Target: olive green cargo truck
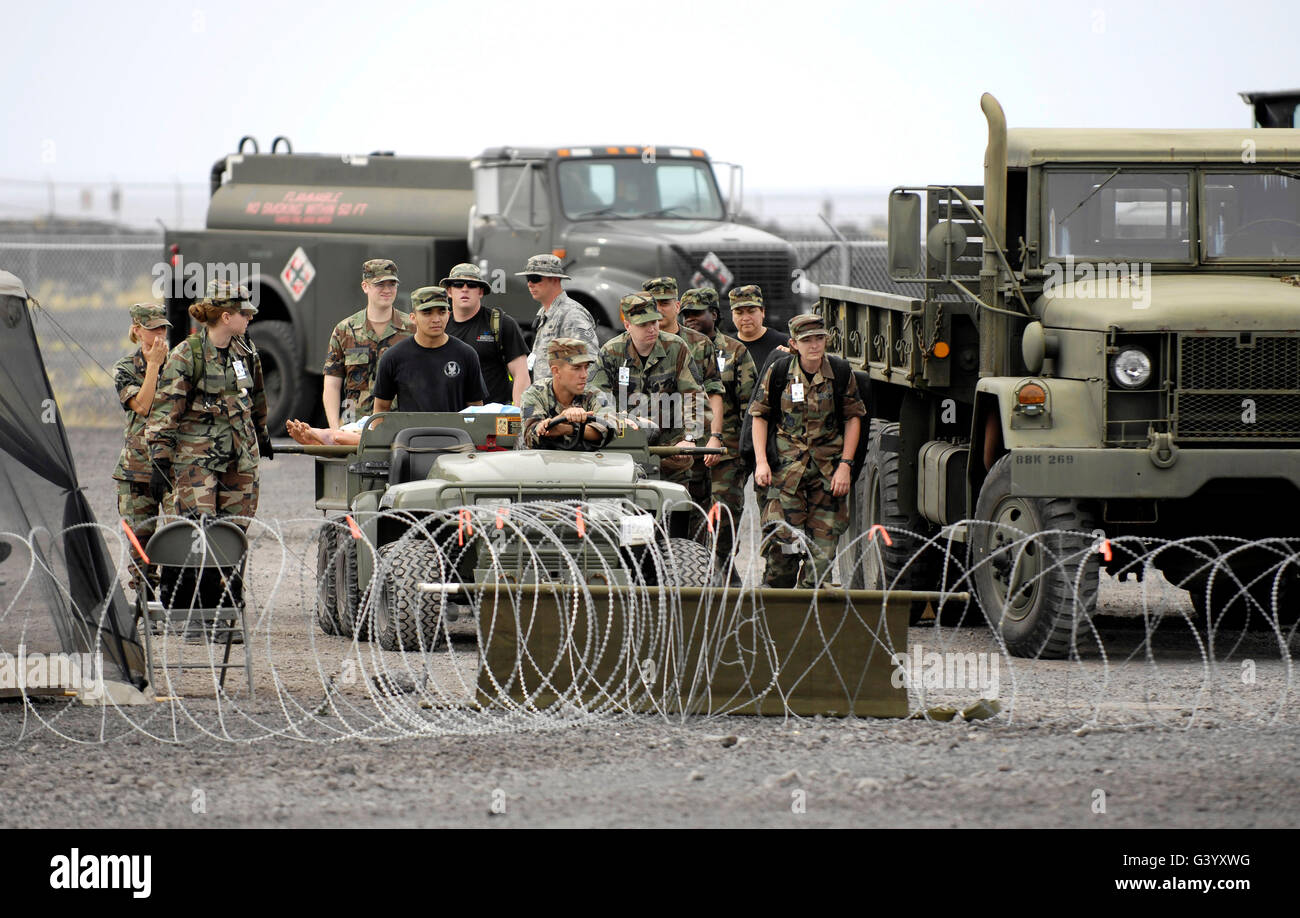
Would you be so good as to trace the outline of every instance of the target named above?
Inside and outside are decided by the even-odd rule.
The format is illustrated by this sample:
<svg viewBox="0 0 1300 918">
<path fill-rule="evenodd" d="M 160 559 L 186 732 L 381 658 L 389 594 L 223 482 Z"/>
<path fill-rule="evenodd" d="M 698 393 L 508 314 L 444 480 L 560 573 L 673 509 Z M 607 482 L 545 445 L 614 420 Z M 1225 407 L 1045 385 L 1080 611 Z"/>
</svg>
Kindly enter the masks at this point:
<svg viewBox="0 0 1300 918">
<path fill-rule="evenodd" d="M 852 536 L 877 523 L 915 531 L 882 550 L 862 539 L 865 586 L 937 589 L 944 561 L 933 549 L 910 561 L 919 543 L 944 528 L 966 544 L 981 605 L 1015 654 L 1063 657 L 1095 608 L 1100 570 L 1120 571 L 1135 558 L 1119 544 L 1108 561 L 1101 540 L 1127 536 L 1174 539 L 1205 535 L 1255 539 L 1296 534 L 1300 483 L 1300 130 L 1007 130 L 1000 104 L 987 94 L 981 102 L 990 127 L 983 186 L 898 187 L 889 196 L 889 251 L 892 279 L 925 285 L 917 298 L 823 285 L 820 307 L 835 328 L 831 347 L 871 376 L 879 416 L 854 496 Z M 1235 601 L 1238 618 L 1253 596 L 1268 609 L 1274 583 L 1267 552 L 1234 556 L 1231 567 L 1240 584 L 1221 574 L 1207 601 L 1207 563 L 1223 546 L 1206 542 L 1203 551 L 1159 551 L 1154 561 L 1170 580 L 1188 587 L 1202 619 Z M 1067 534 L 1024 541 L 1053 529 Z"/>
</svg>

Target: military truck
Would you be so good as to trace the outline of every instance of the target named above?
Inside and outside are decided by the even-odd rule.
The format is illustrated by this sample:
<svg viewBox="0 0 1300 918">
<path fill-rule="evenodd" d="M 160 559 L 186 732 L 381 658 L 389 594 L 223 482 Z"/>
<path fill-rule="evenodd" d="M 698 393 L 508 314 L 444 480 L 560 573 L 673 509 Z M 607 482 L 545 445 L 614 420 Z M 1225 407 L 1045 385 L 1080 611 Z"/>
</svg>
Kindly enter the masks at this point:
<svg viewBox="0 0 1300 918">
<path fill-rule="evenodd" d="M 471 259 L 483 267 L 493 286 L 489 304 L 504 308 L 529 333 L 537 307 L 518 272 L 530 255 L 551 251 L 565 260 L 568 293 L 592 311 L 602 341 L 620 330 L 617 301 L 651 276 L 674 275 L 685 286 L 712 286 L 724 292 L 732 285 L 756 283 L 764 288 L 770 319 L 778 325 L 813 302 L 793 292 L 794 250 L 788 242 L 736 221 L 742 205 L 743 183 L 739 167 L 732 167 L 725 202 L 707 152 L 691 147 L 600 146 L 552 148 L 490 148 L 474 159 L 410 157 L 381 153 L 366 156 L 294 154 L 282 137 L 263 155 L 250 137 L 242 139 L 236 153 L 218 159 L 210 174 L 211 197 L 204 230 L 167 232 L 164 243 L 168 276 L 161 279 L 174 327 L 189 327 L 185 310 L 203 287 L 190 279 L 224 270 L 250 286 L 260 310 L 249 331 L 262 356 L 272 430 L 282 429 L 286 417 L 312 417 L 320 406 L 320 371 L 333 325 L 365 305 L 358 279 L 362 260 L 380 255 L 396 260 L 402 280 L 397 309 L 409 309 L 408 291 L 441 278 L 453 264 Z"/>
<path fill-rule="evenodd" d="M 1176 539 L 1205 535 L 1254 539 L 1295 534 L 1300 483 L 1300 130 L 1009 130 L 996 99 L 982 97 L 989 135 L 982 185 L 897 186 L 889 196 L 889 262 L 894 281 L 925 284 L 917 298 L 823 285 L 819 307 L 834 328 L 831 348 L 871 375 L 878 415 L 852 503 L 855 535 L 875 523 L 898 528 L 889 547 L 862 539 L 865 585 L 933 590 L 943 574 L 943 558 L 934 549 L 912 557 L 925 539 L 939 532 L 966 542 L 980 604 L 1014 654 L 1060 658 L 1095 610 L 1100 570 L 1144 572 L 1117 537 Z M 1207 563 L 1223 546 L 1207 539 L 1203 551 L 1161 551 L 1154 562 L 1171 581 L 1187 587 L 1201 616 L 1244 616 L 1253 597 L 1269 608 L 1276 557 L 1233 555 L 1230 576 L 1209 583 Z"/>
<path fill-rule="evenodd" d="M 708 548 L 690 539 L 695 509 L 684 486 L 657 479 L 659 456 L 712 450 L 648 446 L 646 431 L 626 427 L 606 448 L 595 451 L 513 449 L 521 427 L 519 415 L 390 412 L 367 419 L 357 447 L 306 447 L 316 458 L 316 507 L 329 514 L 318 535 L 318 624 L 325 633 L 376 640 L 384 650 L 432 650 L 446 638 L 446 624 L 463 614 L 472 615 L 482 592 L 502 582 L 512 584 L 574 582 L 620 586 L 635 584 L 707 587 L 717 583 L 717 572 Z"/>
</svg>

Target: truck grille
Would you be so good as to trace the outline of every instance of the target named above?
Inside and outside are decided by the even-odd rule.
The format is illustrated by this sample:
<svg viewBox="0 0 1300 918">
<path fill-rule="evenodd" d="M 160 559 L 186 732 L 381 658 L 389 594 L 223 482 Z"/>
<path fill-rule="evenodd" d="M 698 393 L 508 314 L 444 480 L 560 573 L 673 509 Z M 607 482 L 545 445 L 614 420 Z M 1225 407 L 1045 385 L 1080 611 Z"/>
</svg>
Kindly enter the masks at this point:
<svg viewBox="0 0 1300 918">
<path fill-rule="evenodd" d="M 1176 440 L 1215 440 L 1244 438 L 1254 440 L 1300 440 L 1300 337 L 1289 335 L 1245 335 L 1183 335 L 1179 337 L 1178 373 L 1175 394 Z"/>
<path fill-rule="evenodd" d="M 732 287 L 754 284 L 759 285 L 763 292 L 767 324 L 772 327 L 777 319 L 788 319 L 794 314 L 795 300 L 792 287 L 794 264 L 792 253 L 765 247 L 749 248 L 716 248 L 712 250 L 732 274 Z M 679 269 L 683 273 L 678 276 L 680 290 L 692 286 L 691 277 L 708 254 L 708 250 L 687 250 L 686 254 L 691 263 Z M 722 312 L 726 315 L 726 303 L 724 299 Z"/>
</svg>

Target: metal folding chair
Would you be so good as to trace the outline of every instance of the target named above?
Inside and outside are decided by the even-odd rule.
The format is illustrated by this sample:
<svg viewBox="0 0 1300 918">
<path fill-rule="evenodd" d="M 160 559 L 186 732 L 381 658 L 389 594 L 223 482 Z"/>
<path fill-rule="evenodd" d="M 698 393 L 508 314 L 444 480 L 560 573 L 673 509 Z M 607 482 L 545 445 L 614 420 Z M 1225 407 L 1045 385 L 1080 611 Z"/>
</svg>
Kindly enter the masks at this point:
<svg viewBox="0 0 1300 918">
<path fill-rule="evenodd" d="M 206 518 L 198 521 L 178 520 L 160 527 L 149 540 L 145 550 L 149 565 L 159 567 L 158 581 L 137 592 L 137 611 L 144 636 L 150 684 L 157 689 L 155 669 L 176 669 L 179 675 L 186 669 L 220 669 L 219 686 L 223 691 L 228 669 L 244 669 L 250 700 L 254 694 L 250 640 L 245 619 L 244 574 L 248 552 L 248 538 L 242 529 L 227 520 Z M 162 636 L 175 634 L 213 644 L 215 648 L 205 649 L 207 659 L 200 662 L 185 662 L 182 641 L 174 662 L 155 659 L 160 649 L 153 626 L 158 625 Z M 231 662 L 231 650 L 237 636 L 243 648 L 244 662 Z M 221 651 L 221 660 L 213 659 L 218 646 Z"/>
</svg>

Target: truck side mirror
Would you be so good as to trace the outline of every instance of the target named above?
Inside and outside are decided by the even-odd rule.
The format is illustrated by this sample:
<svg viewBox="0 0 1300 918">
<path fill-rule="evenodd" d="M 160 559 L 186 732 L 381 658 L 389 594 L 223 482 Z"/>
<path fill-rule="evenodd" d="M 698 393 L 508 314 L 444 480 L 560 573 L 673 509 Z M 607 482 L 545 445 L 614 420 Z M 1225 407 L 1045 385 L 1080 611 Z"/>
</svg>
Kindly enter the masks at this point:
<svg viewBox="0 0 1300 918">
<path fill-rule="evenodd" d="M 913 279 L 925 275 L 921 252 L 921 199 L 918 194 L 906 192 L 895 192 L 890 195 L 888 201 L 888 263 L 891 279 Z"/>
</svg>

